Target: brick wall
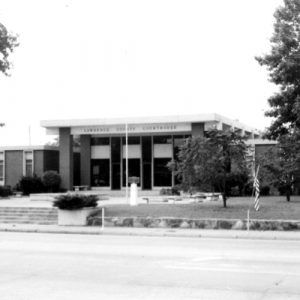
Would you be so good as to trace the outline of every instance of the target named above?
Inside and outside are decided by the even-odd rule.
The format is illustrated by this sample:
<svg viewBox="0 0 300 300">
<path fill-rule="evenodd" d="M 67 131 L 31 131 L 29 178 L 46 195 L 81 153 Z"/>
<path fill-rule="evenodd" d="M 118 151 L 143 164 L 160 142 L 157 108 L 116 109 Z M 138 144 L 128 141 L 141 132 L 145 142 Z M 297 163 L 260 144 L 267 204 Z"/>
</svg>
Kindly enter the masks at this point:
<svg viewBox="0 0 300 300">
<path fill-rule="evenodd" d="M 10 185 L 8 186 L 14 187 L 19 181 L 23 174 L 23 151 L 21 150 L 14 150 L 10 151 L 5 151 L 5 185 Z"/>
</svg>

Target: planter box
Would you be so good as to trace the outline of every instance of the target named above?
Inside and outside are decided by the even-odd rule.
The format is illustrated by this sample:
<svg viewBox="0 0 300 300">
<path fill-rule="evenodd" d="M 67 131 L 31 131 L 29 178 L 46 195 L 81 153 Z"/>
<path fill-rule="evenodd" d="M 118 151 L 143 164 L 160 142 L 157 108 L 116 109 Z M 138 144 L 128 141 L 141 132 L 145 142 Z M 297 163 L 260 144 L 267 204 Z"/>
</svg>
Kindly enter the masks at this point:
<svg viewBox="0 0 300 300">
<path fill-rule="evenodd" d="M 82 208 L 84 209 L 74 210 L 66 210 L 58 209 L 58 225 L 63 226 L 83 226 L 87 225 L 87 217 L 96 209 L 94 208 Z"/>
</svg>

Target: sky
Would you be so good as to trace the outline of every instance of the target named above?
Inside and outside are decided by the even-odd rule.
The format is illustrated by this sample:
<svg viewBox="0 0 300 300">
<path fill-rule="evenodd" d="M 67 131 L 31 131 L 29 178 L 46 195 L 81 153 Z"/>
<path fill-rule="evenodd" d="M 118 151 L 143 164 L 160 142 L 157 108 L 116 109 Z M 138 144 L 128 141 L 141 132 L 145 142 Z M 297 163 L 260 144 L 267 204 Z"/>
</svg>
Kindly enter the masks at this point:
<svg viewBox="0 0 300 300">
<path fill-rule="evenodd" d="M 7 126 L 0 128 L 0 146 L 11 145 L 40 145 L 52 140 L 39 125 L 41 120 L 101 118 L 137 116 L 178 115 L 217 113 L 262 130 L 270 124 L 271 119 L 264 116 L 264 112 L 269 108 L 267 100 L 278 88 L 268 81 L 268 71 L 257 63 L 255 57 L 269 52 L 274 20 L 273 14 L 283 0 L 148 0 L 105 0 L 0 0 L 0 21 L 11 31 L 18 34 L 20 44 L 11 57 L 13 64 L 10 77 L 0 76 L 0 119 Z"/>
</svg>

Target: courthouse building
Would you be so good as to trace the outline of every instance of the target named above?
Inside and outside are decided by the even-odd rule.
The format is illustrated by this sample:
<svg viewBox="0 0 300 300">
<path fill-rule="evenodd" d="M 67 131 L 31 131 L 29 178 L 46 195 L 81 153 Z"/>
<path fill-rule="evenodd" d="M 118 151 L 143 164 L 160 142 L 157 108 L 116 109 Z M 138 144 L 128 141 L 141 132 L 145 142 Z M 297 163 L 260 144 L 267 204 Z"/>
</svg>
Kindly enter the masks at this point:
<svg viewBox="0 0 300 300">
<path fill-rule="evenodd" d="M 34 173 L 38 176 L 42 176 L 44 172 L 50 170 L 59 171 L 59 152 L 57 147 L 45 146 L 7 146 L 3 147 L 0 147 L 0 185 L 5 186 L 3 185 L 14 187 L 19 181 L 22 176 L 33 176 Z"/>
<path fill-rule="evenodd" d="M 176 157 L 178 148 L 185 138 L 192 136 L 203 136 L 205 132 L 215 128 L 221 130 L 234 130 L 250 139 L 255 139 L 259 137 L 259 132 L 255 129 L 238 122 L 216 114 L 202 114 L 198 115 L 157 117 L 112 119 L 66 120 L 53 120 L 41 121 L 41 126 L 47 129 L 47 134 L 59 135 L 59 172 L 62 178 L 62 186 L 67 189 L 71 189 L 75 185 L 85 185 L 97 189 L 122 190 L 126 185 L 126 156 L 128 160 L 128 177 L 139 177 L 139 189 L 148 190 L 157 189 L 163 187 L 169 187 L 177 183 L 172 173 L 166 166 L 169 161 Z M 73 138 L 78 137 L 80 141 L 80 163 L 74 169 Z M 126 148 L 126 134 L 128 143 Z"/>
</svg>

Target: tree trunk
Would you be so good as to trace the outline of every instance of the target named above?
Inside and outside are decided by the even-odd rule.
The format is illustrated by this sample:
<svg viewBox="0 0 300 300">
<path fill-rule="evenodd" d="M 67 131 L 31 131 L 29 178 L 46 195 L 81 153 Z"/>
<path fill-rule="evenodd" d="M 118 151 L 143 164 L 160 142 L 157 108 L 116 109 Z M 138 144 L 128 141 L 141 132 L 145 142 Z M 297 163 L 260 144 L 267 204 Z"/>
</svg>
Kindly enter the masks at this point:
<svg viewBox="0 0 300 300">
<path fill-rule="evenodd" d="M 290 195 L 291 193 L 289 187 L 286 192 L 286 199 L 289 203 L 290 199 Z"/>
<path fill-rule="evenodd" d="M 227 207 L 226 203 L 227 199 L 226 192 L 226 180 L 227 179 L 223 179 L 223 207 L 225 208 Z M 224 174 L 224 178 L 225 178 L 226 174 Z"/>
<path fill-rule="evenodd" d="M 226 208 L 227 207 L 226 204 L 227 198 L 225 193 L 222 194 L 223 202 L 223 207 Z"/>
</svg>

